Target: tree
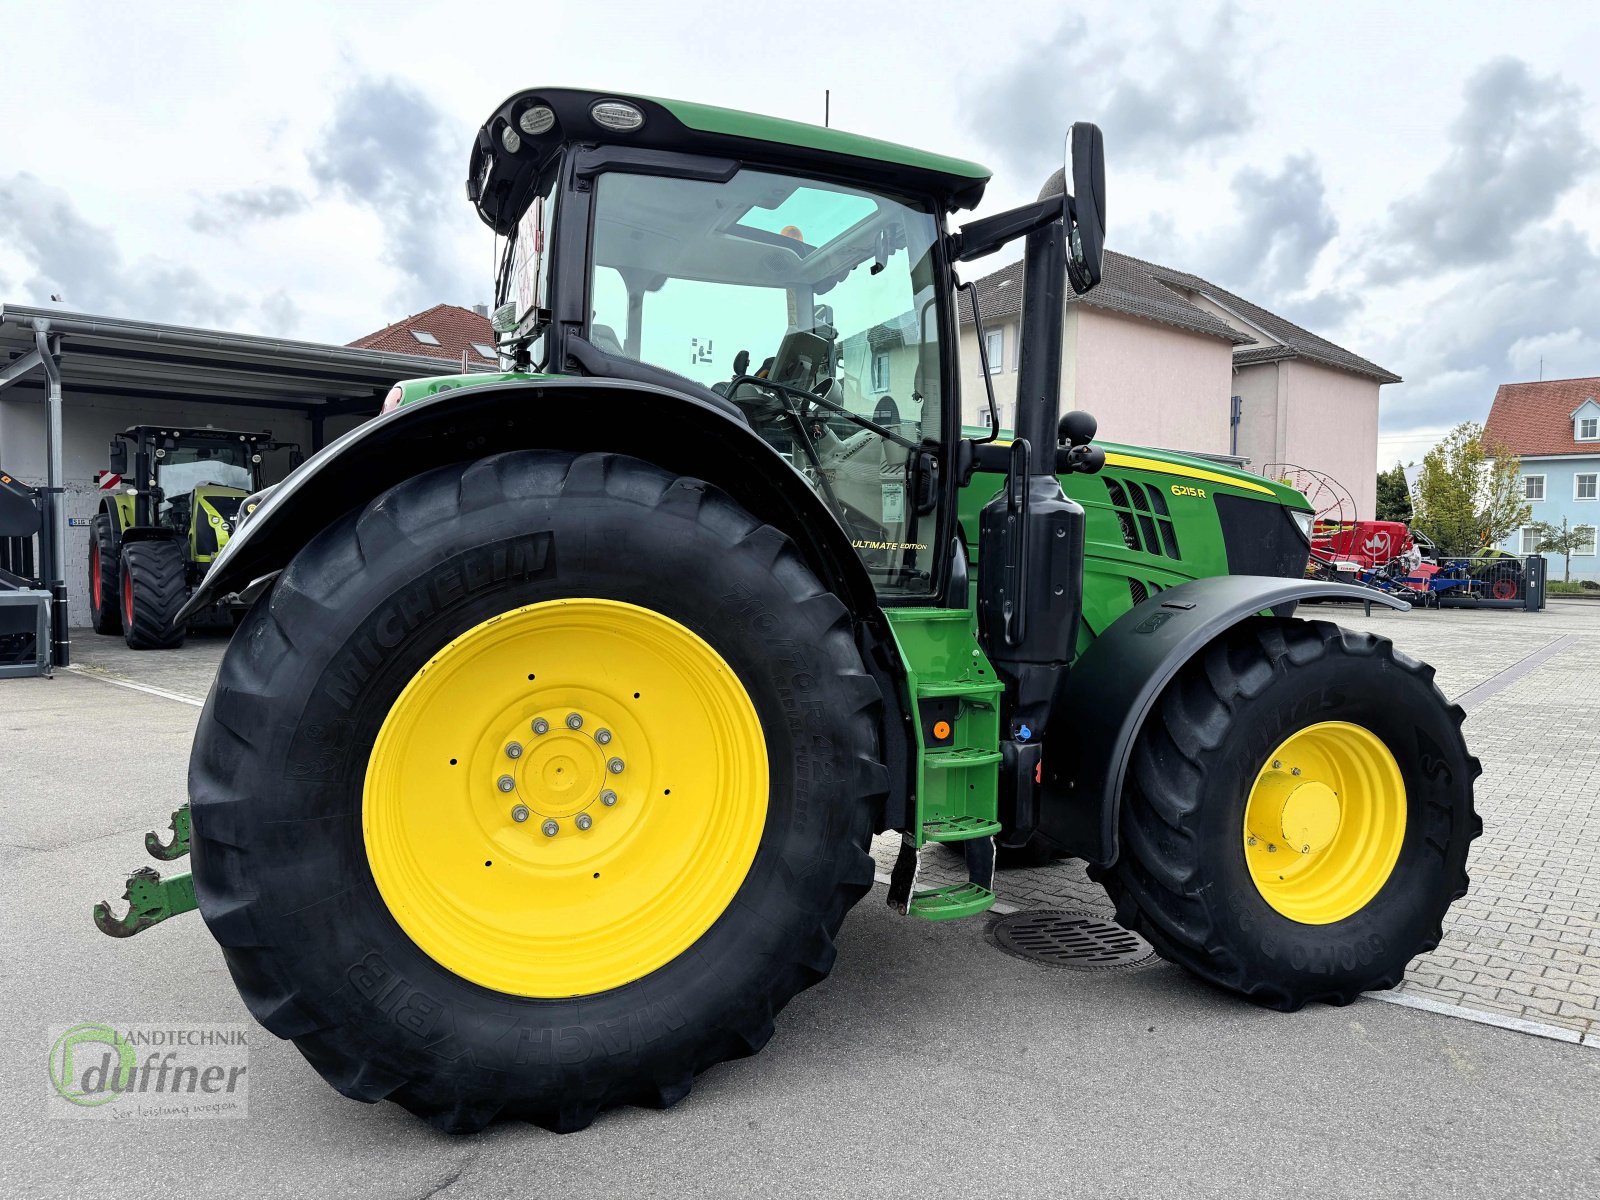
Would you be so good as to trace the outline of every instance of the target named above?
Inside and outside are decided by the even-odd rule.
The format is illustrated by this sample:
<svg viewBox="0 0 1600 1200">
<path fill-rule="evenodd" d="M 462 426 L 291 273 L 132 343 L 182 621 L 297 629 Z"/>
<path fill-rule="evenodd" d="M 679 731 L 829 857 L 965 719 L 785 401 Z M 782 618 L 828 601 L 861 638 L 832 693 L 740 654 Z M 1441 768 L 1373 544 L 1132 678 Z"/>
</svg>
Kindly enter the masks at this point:
<svg viewBox="0 0 1600 1200">
<path fill-rule="evenodd" d="M 1484 441 L 1482 424 L 1465 422 L 1455 427 L 1425 456 L 1417 483 L 1415 524 L 1433 540 L 1443 555 L 1474 556 L 1497 544 L 1529 519 L 1531 507 L 1524 498 L 1517 455 Z"/>
<path fill-rule="evenodd" d="M 1413 516 L 1412 503 L 1403 468 L 1398 461 L 1391 470 L 1378 473 L 1376 488 L 1376 519 L 1380 521 L 1393 521 L 1409 523 Z"/>
<path fill-rule="evenodd" d="M 1539 539 L 1534 551 L 1541 554 L 1549 553 L 1562 555 L 1564 560 L 1563 582 L 1570 582 L 1570 557 L 1577 550 L 1592 550 L 1597 531 L 1591 526 L 1578 526 L 1569 528 L 1567 519 L 1563 518 L 1560 529 L 1547 522 L 1539 522 L 1530 527 L 1536 532 Z"/>
</svg>

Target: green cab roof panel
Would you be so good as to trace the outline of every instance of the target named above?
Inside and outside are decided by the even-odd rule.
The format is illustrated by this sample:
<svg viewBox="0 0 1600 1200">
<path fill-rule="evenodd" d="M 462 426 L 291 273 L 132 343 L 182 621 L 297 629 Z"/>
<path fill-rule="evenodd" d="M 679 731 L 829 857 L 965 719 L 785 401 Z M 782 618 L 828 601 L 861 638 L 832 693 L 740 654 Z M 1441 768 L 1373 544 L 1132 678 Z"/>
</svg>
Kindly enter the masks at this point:
<svg viewBox="0 0 1600 1200">
<path fill-rule="evenodd" d="M 565 88 L 535 88 L 516 93 L 500 105 L 478 131 L 470 155 L 467 191 L 482 220 L 498 233 L 508 234 L 529 205 L 538 175 L 564 145 L 612 146 L 727 160 L 796 173 L 835 177 L 872 189 L 929 197 L 944 211 L 973 208 L 980 200 L 991 172 L 978 164 L 829 128 L 752 113 L 668 99 Z M 607 102 L 627 104 L 642 113 L 644 121 L 631 131 L 608 128 L 594 120 L 594 108 Z M 537 107 L 548 111 L 533 119 L 524 117 Z"/>
<path fill-rule="evenodd" d="M 651 97 L 693 130 L 811 149 L 820 153 L 891 163 L 986 184 L 993 173 L 981 164 L 834 129 L 759 114 L 682 101 Z"/>
</svg>

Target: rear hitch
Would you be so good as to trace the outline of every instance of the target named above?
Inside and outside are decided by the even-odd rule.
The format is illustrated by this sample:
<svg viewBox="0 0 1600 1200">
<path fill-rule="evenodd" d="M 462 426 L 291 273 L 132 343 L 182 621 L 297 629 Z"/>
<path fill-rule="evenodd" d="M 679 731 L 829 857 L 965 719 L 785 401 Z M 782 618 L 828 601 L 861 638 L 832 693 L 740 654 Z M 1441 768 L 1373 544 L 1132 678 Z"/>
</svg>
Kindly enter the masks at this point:
<svg viewBox="0 0 1600 1200">
<path fill-rule="evenodd" d="M 171 861 L 188 853 L 190 849 L 190 818 L 189 805 L 186 803 L 173 813 L 169 827 L 172 833 L 170 842 L 163 842 L 158 832 L 150 831 L 145 836 L 145 847 L 151 856 L 162 861 Z"/>
<path fill-rule="evenodd" d="M 197 903 L 192 875 L 186 873 L 164 880 L 153 867 L 143 867 L 128 877 L 123 898 L 129 903 L 128 913 L 119 918 L 112 916 L 110 902 L 103 901 L 94 905 L 93 918 L 97 927 L 107 935 L 120 938 L 128 937 L 169 918 L 197 908 Z"/>
</svg>

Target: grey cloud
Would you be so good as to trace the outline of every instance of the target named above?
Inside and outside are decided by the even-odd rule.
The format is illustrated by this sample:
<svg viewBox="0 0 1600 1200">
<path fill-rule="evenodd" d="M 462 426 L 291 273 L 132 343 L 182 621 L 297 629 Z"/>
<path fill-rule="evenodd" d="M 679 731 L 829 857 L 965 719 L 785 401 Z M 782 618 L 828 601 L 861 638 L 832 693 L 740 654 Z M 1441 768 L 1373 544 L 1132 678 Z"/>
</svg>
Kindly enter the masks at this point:
<svg viewBox="0 0 1600 1200">
<path fill-rule="evenodd" d="M 1384 430 L 1427 428 L 1486 416 L 1496 384 L 1533 377 L 1540 345 L 1551 349 L 1546 377 L 1595 373 L 1593 362 L 1582 357 L 1582 347 L 1600 343 L 1600 252 L 1579 229 L 1563 225 L 1530 229 L 1517 239 L 1517 254 L 1503 264 L 1478 266 L 1464 281 L 1448 283 L 1410 319 L 1390 328 L 1387 347 L 1374 348 L 1374 357 L 1402 373 L 1409 383 L 1385 393 Z M 1562 347 L 1568 348 L 1571 361 L 1554 361 Z"/>
<path fill-rule="evenodd" d="M 1309 153 L 1287 157 L 1275 173 L 1250 166 L 1238 170 L 1231 181 L 1233 200 L 1217 228 L 1187 236 L 1188 228 L 1166 213 L 1147 218 L 1121 243 L 1140 256 L 1152 258 L 1177 269 L 1193 272 L 1325 336 L 1362 304 L 1358 294 L 1340 287 L 1312 292 L 1307 283 L 1316 262 L 1339 234 L 1339 224 L 1327 199 L 1320 166 Z"/>
<path fill-rule="evenodd" d="M 1338 233 L 1339 225 L 1326 199 L 1323 179 L 1318 164 L 1309 154 L 1288 157 L 1275 175 L 1246 166 L 1236 173 L 1231 185 L 1235 200 L 1227 219 L 1227 231 L 1202 252 L 1208 269 L 1220 282 L 1244 293 L 1259 292 L 1268 306 L 1279 298 L 1304 291 L 1306 280 L 1319 255 Z"/>
<path fill-rule="evenodd" d="M 368 77 L 360 79 L 337 100 L 332 120 L 307 155 L 313 176 L 324 188 L 375 213 L 383 224 L 386 260 L 405 277 L 401 300 L 415 308 L 473 291 L 452 248 L 448 232 L 470 216 L 458 180 L 470 132 L 451 128 L 442 113 L 418 89 L 396 79 Z"/>
<path fill-rule="evenodd" d="M 1525 62 L 1505 56 L 1484 64 L 1466 82 L 1463 107 L 1449 131 L 1450 149 L 1444 161 L 1415 190 L 1393 204 L 1366 263 L 1369 280 L 1388 283 L 1432 272 L 1502 260 L 1514 254 L 1515 235 L 1550 216 L 1559 198 L 1600 161 L 1594 144 L 1583 129 L 1584 100 L 1581 92 L 1558 76 L 1536 77 Z"/>
<path fill-rule="evenodd" d="M 25 172 L 0 180 L 0 235 L 26 262 L 22 288 L 36 302 L 45 302 L 52 293 L 62 293 L 66 304 L 76 310 L 154 320 L 214 326 L 233 324 L 249 306 L 243 298 L 219 291 L 202 273 L 183 265 L 148 259 L 126 264 L 112 233 L 82 218 L 66 193 Z"/>
<path fill-rule="evenodd" d="M 286 336 L 295 332 L 301 323 L 302 314 L 299 307 L 284 289 L 280 289 L 265 297 L 259 304 L 263 319 L 263 327 L 266 332 L 279 336 Z"/>
<path fill-rule="evenodd" d="M 1191 44 L 1170 31 L 1136 42 L 1113 44 L 1077 16 L 1068 16 L 1048 38 L 1026 45 L 1023 53 L 972 89 L 968 106 L 970 127 L 985 140 L 1005 166 L 1042 174 L 1060 164 L 1061 139 L 1073 119 L 1096 120 L 1119 156 L 1172 157 L 1248 130 L 1253 120 L 1249 93 L 1238 68 L 1249 60 L 1238 51 L 1234 10 L 1227 6 L 1217 14 L 1197 43 Z"/>
<path fill-rule="evenodd" d="M 261 187 L 237 190 L 221 194 L 205 202 L 188 218 L 190 227 L 201 233 L 221 233 L 245 224 L 291 216 L 306 210 L 310 201 L 297 190 L 283 185 L 269 185 Z"/>
</svg>

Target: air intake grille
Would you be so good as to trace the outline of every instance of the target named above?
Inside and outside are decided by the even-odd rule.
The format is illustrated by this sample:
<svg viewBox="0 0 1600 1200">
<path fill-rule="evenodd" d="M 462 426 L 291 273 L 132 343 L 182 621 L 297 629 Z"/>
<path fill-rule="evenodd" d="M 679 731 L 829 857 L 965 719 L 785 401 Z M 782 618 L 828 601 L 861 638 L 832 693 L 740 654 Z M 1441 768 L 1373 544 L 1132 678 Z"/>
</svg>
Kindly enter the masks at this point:
<svg viewBox="0 0 1600 1200">
<path fill-rule="evenodd" d="M 1159 488 L 1134 481 L 1102 476 L 1111 505 L 1117 516 L 1124 541 L 1129 549 L 1176 560 L 1181 558 L 1179 543 L 1166 501 Z"/>
</svg>

